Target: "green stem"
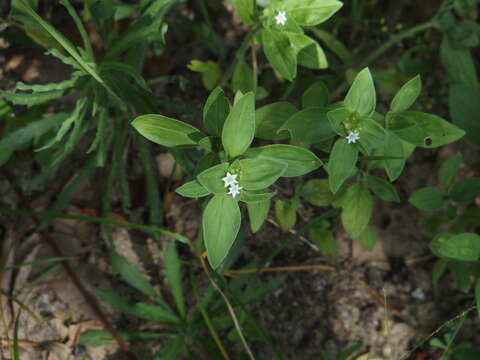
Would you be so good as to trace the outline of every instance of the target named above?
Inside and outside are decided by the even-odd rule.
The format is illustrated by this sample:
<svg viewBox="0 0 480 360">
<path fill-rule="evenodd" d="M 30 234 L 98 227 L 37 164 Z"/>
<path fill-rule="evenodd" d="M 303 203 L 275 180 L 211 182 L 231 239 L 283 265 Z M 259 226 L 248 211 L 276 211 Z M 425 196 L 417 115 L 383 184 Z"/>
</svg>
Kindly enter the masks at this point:
<svg viewBox="0 0 480 360">
<path fill-rule="evenodd" d="M 195 278 L 191 269 L 190 270 L 190 275 L 191 279 L 192 287 L 198 306 L 203 318 L 206 325 L 209 331 L 212 336 L 214 341 L 222 355 L 225 360 L 231 360 L 223 345 L 221 341 L 205 308 L 203 305 L 196 283 Z"/>
<path fill-rule="evenodd" d="M 220 87 L 224 87 L 231 78 L 236 66 L 238 63 L 238 61 L 244 57 L 246 51 L 251 44 L 251 42 L 257 32 L 260 28 L 260 26 L 256 26 L 249 31 L 243 41 L 241 45 L 236 54 L 234 61 L 230 63 L 230 64 L 224 73 L 220 81 Z"/>
<path fill-rule="evenodd" d="M 367 66 L 383 54 L 392 47 L 398 43 L 405 39 L 413 36 L 420 32 L 424 31 L 433 27 L 438 24 L 435 17 L 433 19 L 406 30 L 392 37 L 386 42 L 376 50 L 372 53 L 361 63 L 360 68 L 363 68 Z"/>
<path fill-rule="evenodd" d="M 363 69 L 377 59 L 392 47 L 398 43 L 405 39 L 413 36 L 419 33 L 434 27 L 438 24 L 436 16 L 426 22 L 406 30 L 392 37 L 360 63 L 358 67 L 359 69 Z M 332 97 L 334 98 L 338 96 L 342 93 L 347 89 L 349 85 L 347 82 L 344 82 L 333 92 Z"/>
<path fill-rule="evenodd" d="M 116 218 L 106 218 L 90 216 L 59 214 L 55 214 L 56 218 L 70 219 L 88 222 L 106 224 L 117 225 L 123 227 L 139 230 L 141 231 L 160 234 L 177 240 L 186 244 L 190 244 L 189 239 L 182 235 L 171 232 L 158 227 L 143 225 L 115 219 Z M 0 208 L 0 213 L 8 214 L 25 215 L 40 217 L 52 217 L 52 212 L 40 212 L 25 210 L 2 208 Z"/>
</svg>

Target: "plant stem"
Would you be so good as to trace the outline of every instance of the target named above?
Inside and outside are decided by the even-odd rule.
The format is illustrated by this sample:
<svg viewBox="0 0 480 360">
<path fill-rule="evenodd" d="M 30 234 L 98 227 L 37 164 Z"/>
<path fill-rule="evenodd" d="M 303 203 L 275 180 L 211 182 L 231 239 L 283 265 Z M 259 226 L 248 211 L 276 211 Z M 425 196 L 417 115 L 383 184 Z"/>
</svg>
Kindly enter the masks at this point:
<svg viewBox="0 0 480 360">
<path fill-rule="evenodd" d="M 412 37 L 418 33 L 434 27 L 437 23 L 435 18 L 406 30 L 392 37 L 386 42 L 376 50 L 372 53 L 361 63 L 360 68 L 366 67 L 368 65 L 379 57 L 389 49 L 401 41 L 406 38 Z"/>
<path fill-rule="evenodd" d="M 224 73 L 220 81 L 219 86 L 224 87 L 231 78 L 237 64 L 239 60 L 243 58 L 247 49 L 248 49 L 253 38 L 257 32 L 260 28 L 260 26 L 256 26 L 248 32 L 236 54 L 234 61 L 232 61 Z"/>
<path fill-rule="evenodd" d="M 392 37 L 381 46 L 378 48 L 365 59 L 364 59 L 357 68 L 361 69 L 367 66 L 377 59 L 392 47 L 398 43 L 405 39 L 413 36 L 421 32 L 429 29 L 434 27 L 438 24 L 436 16 L 426 22 L 406 30 Z M 349 84 L 345 80 L 340 86 L 336 88 L 332 95 L 333 98 L 338 97 L 342 93 L 348 88 Z"/>
<path fill-rule="evenodd" d="M 214 341 L 221 353 L 224 359 L 231 360 L 223 345 L 206 310 L 202 303 L 198 289 L 196 284 L 196 280 L 192 270 L 190 268 L 190 274 L 193 292 L 196 299 L 201 314 L 209 331 L 212 336 Z"/>
</svg>

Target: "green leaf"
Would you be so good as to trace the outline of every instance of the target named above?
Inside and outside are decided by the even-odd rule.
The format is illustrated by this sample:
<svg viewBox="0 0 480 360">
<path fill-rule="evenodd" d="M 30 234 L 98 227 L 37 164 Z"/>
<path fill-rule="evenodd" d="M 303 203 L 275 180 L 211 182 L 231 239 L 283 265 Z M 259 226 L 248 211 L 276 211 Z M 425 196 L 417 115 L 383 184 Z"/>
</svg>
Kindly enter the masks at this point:
<svg viewBox="0 0 480 360">
<path fill-rule="evenodd" d="M 314 26 L 324 22 L 327 20 L 341 8 L 343 4 L 339 1 L 335 0 L 286 0 L 282 2 L 282 8 L 285 9 L 287 18 L 291 16 L 297 24 L 305 26 Z"/>
<path fill-rule="evenodd" d="M 209 191 L 204 187 L 196 180 L 192 180 L 192 181 L 186 183 L 176 189 L 176 193 L 177 193 L 182 196 L 192 198 L 198 198 L 209 195 L 211 191 Z"/>
<path fill-rule="evenodd" d="M 255 0 L 232 0 L 232 3 L 236 10 L 241 20 L 245 23 L 251 25 L 253 25 L 255 21 Z"/>
<path fill-rule="evenodd" d="M 326 206 L 330 205 L 333 200 L 334 195 L 330 190 L 329 183 L 327 179 L 311 179 L 302 185 L 300 189 L 300 195 L 307 201 L 311 204 L 315 206 Z"/>
<path fill-rule="evenodd" d="M 310 151 L 304 148 L 296 146 L 283 144 L 275 144 L 249 149 L 245 155 L 250 158 L 256 158 L 277 161 L 287 164 L 287 168 L 282 176 L 285 177 L 295 177 L 307 174 L 323 165 L 320 159 Z"/>
<path fill-rule="evenodd" d="M 339 189 L 345 180 L 354 174 L 356 164 L 358 157 L 358 150 L 352 144 L 348 144 L 345 139 L 338 139 L 335 143 L 329 157 L 327 168 L 329 175 L 329 183 L 331 191 L 335 194 Z"/>
<path fill-rule="evenodd" d="M 261 227 L 265 221 L 268 216 L 269 211 L 270 207 L 271 201 L 270 199 L 256 202 L 251 202 L 247 203 L 247 208 L 250 224 L 251 229 L 253 233 L 257 232 Z"/>
<path fill-rule="evenodd" d="M 45 115 L 39 120 L 31 122 L 25 126 L 14 131 L 4 138 L 0 140 L 0 152 L 14 151 L 33 140 L 37 139 L 64 121 L 70 114 L 64 113 L 58 113 L 54 115 Z"/>
<path fill-rule="evenodd" d="M 111 259 L 112 269 L 114 273 L 118 273 L 127 283 L 140 291 L 144 294 L 151 297 L 155 297 L 156 293 L 155 291 L 149 282 L 140 272 L 138 268 L 128 262 L 124 257 L 119 255 L 113 250 L 112 250 L 110 255 Z"/>
<path fill-rule="evenodd" d="M 452 42 L 448 35 L 443 35 L 440 50 L 440 58 L 446 70 L 449 77 L 453 83 L 462 84 L 470 88 L 474 89 L 477 87 L 478 81 L 474 62 L 470 50 L 466 47 L 458 46 Z"/>
<path fill-rule="evenodd" d="M 457 287 L 465 293 L 469 292 L 471 285 L 471 273 L 469 264 L 465 262 L 455 261 L 450 261 L 448 265 L 455 283 Z"/>
<path fill-rule="evenodd" d="M 38 92 L 47 92 L 57 90 L 65 90 L 74 86 L 77 79 L 77 75 L 76 77 L 74 73 L 71 78 L 61 82 L 56 83 L 40 84 L 29 85 L 19 81 L 16 83 L 15 90 L 27 91 Z"/>
<path fill-rule="evenodd" d="M 271 199 L 277 193 L 273 192 L 268 192 L 267 190 L 263 189 L 261 190 L 253 191 L 243 190 L 240 192 L 238 200 L 247 203 L 253 203 L 265 201 Z"/>
<path fill-rule="evenodd" d="M 225 194 L 227 191 L 222 180 L 222 178 L 226 176 L 227 168 L 228 170 L 229 164 L 227 163 L 221 163 L 203 171 L 197 177 L 197 179 L 202 186 L 208 191 L 215 194 Z"/>
<path fill-rule="evenodd" d="M 203 111 L 203 120 L 206 127 L 210 134 L 217 136 L 221 136 L 222 131 L 224 123 L 229 113 L 230 109 L 229 102 L 221 88 L 217 87 L 210 94 L 204 106 Z"/>
<path fill-rule="evenodd" d="M 265 189 L 276 181 L 287 169 L 287 165 L 285 162 L 272 160 L 268 160 L 260 158 L 253 158 L 251 159 L 245 159 L 234 162 L 230 168 L 236 170 L 235 173 L 240 173 L 238 179 L 240 186 L 247 190 L 258 190 Z"/>
<path fill-rule="evenodd" d="M 346 231 L 351 237 L 356 238 L 366 229 L 372 216 L 373 204 L 373 199 L 368 189 L 361 184 L 357 183 L 349 187 L 346 192 L 342 202 L 342 210 L 341 217 L 342 223 Z"/>
<path fill-rule="evenodd" d="M 293 141 L 303 143 L 307 145 L 318 143 L 332 139 L 335 135 L 331 125 L 327 117 L 328 110 L 327 108 L 311 107 L 295 113 L 280 127 L 279 131 L 288 130 Z"/>
<path fill-rule="evenodd" d="M 149 140 L 161 145 L 168 147 L 190 147 L 197 146 L 200 139 L 204 137 L 204 136 L 197 128 L 178 120 L 161 115 L 153 114 L 139 116 L 134 119 L 131 124 L 140 134 Z"/>
<path fill-rule="evenodd" d="M 368 68 L 365 68 L 359 72 L 355 78 L 345 98 L 344 103 L 349 110 L 357 112 L 361 116 L 370 116 L 374 113 L 376 105 L 376 92 L 371 74 Z"/>
<path fill-rule="evenodd" d="M 366 118 L 361 120 L 361 125 L 362 129 L 360 132 L 360 138 L 359 143 L 369 149 L 375 149 L 384 146 L 386 136 L 386 132 L 382 125 L 380 125 L 377 121 L 370 119 Z"/>
<path fill-rule="evenodd" d="M 195 72 L 200 72 L 202 75 L 202 82 L 204 86 L 207 90 L 211 90 L 217 86 L 221 76 L 222 72 L 218 64 L 211 61 L 203 62 L 199 60 L 192 60 L 187 66 L 188 69 Z"/>
<path fill-rule="evenodd" d="M 422 85 L 420 76 L 417 75 L 402 86 L 393 99 L 390 105 L 390 110 L 394 112 L 398 112 L 405 111 L 414 103 L 420 94 Z"/>
<path fill-rule="evenodd" d="M 22 12 L 26 13 L 30 17 L 45 31 L 57 41 L 75 61 L 81 69 L 90 75 L 100 84 L 111 93 L 114 98 L 119 99 L 102 79 L 91 65 L 91 64 L 84 60 L 78 52 L 75 46 L 55 28 L 40 17 L 32 8 L 26 0 L 17 0 L 15 3 L 15 7 Z"/>
<path fill-rule="evenodd" d="M 480 177 L 474 177 L 470 178 L 466 178 L 456 183 L 452 186 L 450 190 L 449 195 L 454 201 L 461 202 L 470 202 L 474 201 L 476 197 L 480 195 Z"/>
<path fill-rule="evenodd" d="M 290 201 L 282 200 L 277 200 L 275 203 L 275 215 L 278 222 L 280 226 L 283 231 L 287 231 L 292 228 L 295 224 L 297 215 L 296 214 L 296 210 Z"/>
<path fill-rule="evenodd" d="M 367 175 L 367 180 L 369 188 L 371 189 L 373 193 L 385 201 L 400 202 L 397 192 L 395 188 L 392 184 L 381 178 L 371 175 Z"/>
<path fill-rule="evenodd" d="M 427 211 L 435 211 L 440 209 L 444 205 L 445 201 L 445 195 L 433 187 L 426 187 L 421 189 L 414 192 L 409 199 L 410 203 L 419 209 Z"/>
<path fill-rule="evenodd" d="M 70 129 L 72 125 L 78 126 L 78 123 L 81 123 L 85 115 L 86 109 L 86 98 L 80 98 L 76 103 L 74 108 L 72 112 L 68 118 L 63 121 L 54 138 L 45 145 L 35 151 L 41 151 L 46 149 L 61 141 L 64 136 Z"/>
<path fill-rule="evenodd" d="M 1 95 L 8 101 L 15 105 L 24 105 L 31 106 L 41 104 L 60 97 L 64 94 L 65 90 L 54 90 L 50 91 L 29 93 L 18 93 L 1 91 Z"/>
<path fill-rule="evenodd" d="M 384 156 L 401 157 L 401 159 L 386 159 L 382 161 L 390 181 L 394 181 L 399 177 L 403 170 L 405 165 L 404 149 L 401 141 L 395 134 L 390 131 L 386 131 L 385 143 L 383 153 Z"/>
<path fill-rule="evenodd" d="M 227 255 L 234 242 L 240 227 L 241 218 L 240 211 L 237 201 L 231 196 L 227 195 L 215 195 L 208 203 L 204 210 L 202 222 L 203 232 L 203 236 L 207 252 L 208 259 L 210 264 L 214 270 L 218 268 Z"/>
<path fill-rule="evenodd" d="M 323 29 L 316 28 L 312 28 L 308 30 L 310 30 L 314 33 L 316 37 L 323 41 L 328 48 L 335 54 L 337 55 L 339 59 L 343 62 L 343 64 L 347 66 L 353 63 L 353 58 L 351 53 L 346 46 L 329 32 Z"/>
<path fill-rule="evenodd" d="M 311 69 L 324 69 L 328 67 L 328 62 L 325 54 L 323 50 L 316 41 L 302 33 L 286 32 L 291 44 L 295 50 L 297 55 L 297 60 L 299 64 Z"/>
<path fill-rule="evenodd" d="M 332 258 L 336 258 L 338 254 L 337 245 L 336 240 L 331 231 L 324 229 L 322 224 L 318 224 L 309 230 L 309 237 L 323 254 L 327 256 Z"/>
<path fill-rule="evenodd" d="M 330 94 L 328 88 L 323 81 L 317 81 L 308 87 L 303 94 L 302 99 L 302 106 L 305 110 L 307 108 L 318 107 L 325 107 L 329 105 L 330 99 Z"/>
<path fill-rule="evenodd" d="M 439 181 L 445 190 L 448 190 L 453 181 L 457 175 L 460 165 L 463 159 L 462 153 L 457 153 L 444 162 L 441 167 L 439 171 Z"/>
<path fill-rule="evenodd" d="M 371 251 L 373 250 L 376 244 L 377 239 L 376 238 L 376 233 L 373 227 L 371 226 L 367 226 L 364 230 L 358 237 L 362 245 L 366 250 Z"/>
<path fill-rule="evenodd" d="M 477 312 L 480 318 L 480 279 L 477 279 L 476 285 L 475 288 L 475 299 L 477 310 Z"/>
<path fill-rule="evenodd" d="M 154 360 L 174 360 L 179 359 L 182 354 L 183 349 L 185 345 L 185 335 L 179 333 L 174 340 L 161 348 L 156 354 Z"/>
<path fill-rule="evenodd" d="M 255 136 L 258 138 L 268 140 L 282 140 L 288 138 L 288 133 L 278 133 L 279 128 L 287 121 L 290 116 L 297 112 L 296 107 L 287 102 L 278 102 L 266 105 L 256 110 L 255 114 L 256 126 L 256 131 Z"/>
<path fill-rule="evenodd" d="M 242 58 L 238 62 L 235 68 L 232 79 L 232 87 L 234 92 L 239 91 L 246 93 L 254 90 L 254 82 L 253 71 Z"/>
<path fill-rule="evenodd" d="M 480 121 L 478 121 L 477 116 L 480 112 L 480 91 L 472 89 L 463 85 L 451 85 L 449 93 L 449 105 L 450 113 L 453 123 L 466 131 L 465 137 L 470 141 L 480 146 Z"/>
<path fill-rule="evenodd" d="M 387 128 L 393 132 L 402 139 L 417 146 L 428 148 L 432 148 L 441 146 L 457 140 L 466 134 L 465 132 L 447 121 L 435 115 L 419 112 L 403 112 L 399 113 L 389 113 L 387 117 Z"/>
<path fill-rule="evenodd" d="M 168 241 L 166 247 L 165 256 L 164 254 L 165 274 L 167 279 L 170 285 L 171 291 L 176 304 L 177 309 L 181 316 L 185 319 L 186 313 L 185 301 L 182 286 L 181 262 L 178 256 L 176 246 L 176 242 L 172 241 Z"/>
<path fill-rule="evenodd" d="M 446 260 L 442 259 L 438 259 L 435 263 L 432 269 L 432 280 L 433 284 L 437 284 L 440 279 L 445 272 L 446 271 L 448 262 Z"/>
<path fill-rule="evenodd" d="M 224 124 L 222 134 L 222 143 L 227 154 L 232 158 L 243 154 L 249 147 L 253 139 L 255 131 L 255 123 L 254 94 L 250 92 L 238 98 Z"/>
<path fill-rule="evenodd" d="M 261 35 L 264 52 L 271 65 L 278 73 L 289 81 L 293 81 L 296 75 L 297 60 L 297 56 L 295 48 L 291 46 L 289 38 L 284 32 L 267 29 L 262 29 Z"/>
<path fill-rule="evenodd" d="M 79 344 L 86 346 L 92 347 L 96 347 L 114 344 L 115 340 L 110 332 L 103 330 L 88 330 L 80 335 Z M 172 337 L 172 333 L 160 333 L 150 332 L 136 331 L 130 332 L 120 331 L 119 333 L 122 338 L 127 342 L 132 342 L 140 340 L 148 340 L 161 338 L 168 337 Z"/>
<path fill-rule="evenodd" d="M 138 303 L 131 302 L 126 298 L 117 294 L 113 291 L 100 289 L 96 289 L 96 293 L 102 301 L 110 305 L 115 310 L 121 311 L 130 315 L 151 321 L 172 324 L 179 324 L 180 321 L 177 316 L 160 306 L 151 304 L 138 302 Z"/>
</svg>

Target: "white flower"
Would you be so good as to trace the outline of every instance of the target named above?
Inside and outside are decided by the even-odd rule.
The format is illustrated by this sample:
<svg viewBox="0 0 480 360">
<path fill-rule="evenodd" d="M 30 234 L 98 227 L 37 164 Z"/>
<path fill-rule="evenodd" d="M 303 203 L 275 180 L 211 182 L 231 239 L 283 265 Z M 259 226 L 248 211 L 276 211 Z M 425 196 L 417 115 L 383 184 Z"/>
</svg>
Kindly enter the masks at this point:
<svg viewBox="0 0 480 360">
<path fill-rule="evenodd" d="M 358 131 L 349 131 L 348 136 L 347 135 L 346 139 L 349 144 L 351 143 L 355 143 L 360 139 L 360 135 Z"/>
<path fill-rule="evenodd" d="M 279 11 L 277 15 L 275 16 L 275 20 L 277 25 L 285 25 L 286 21 L 287 21 L 286 12 L 284 11 Z"/>
<path fill-rule="evenodd" d="M 232 174 L 228 172 L 227 172 L 226 176 L 221 179 L 224 181 L 224 187 L 232 186 L 233 185 L 237 185 L 238 183 L 236 179 L 237 175 L 238 174 Z"/>
<path fill-rule="evenodd" d="M 240 190 L 244 188 L 241 187 L 237 184 L 231 184 L 229 190 L 228 195 L 232 195 L 233 199 L 234 197 L 235 199 L 236 195 L 240 194 Z"/>
</svg>

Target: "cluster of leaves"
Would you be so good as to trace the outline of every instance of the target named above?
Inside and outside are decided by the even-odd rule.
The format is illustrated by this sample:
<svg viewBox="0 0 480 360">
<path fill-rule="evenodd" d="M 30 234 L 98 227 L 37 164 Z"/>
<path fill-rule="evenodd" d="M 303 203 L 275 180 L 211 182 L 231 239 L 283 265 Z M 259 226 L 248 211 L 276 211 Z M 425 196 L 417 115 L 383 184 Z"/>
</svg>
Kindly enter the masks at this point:
<svg viewBox="0 0 480 360">
<path fill-rule="evenodd" d="M 193 354 L 197 353 L 192 346 L 192 341 L 198 349 L 203 349 L 209 354 L 214 353 L 215 344 L 210 337 L 206 338 L 200 335 L 211 326 L 218 331 L 226 331 L 228 339 L 234 343 L 238 343 L 238 335 L 223 299 L 215 296 L 216 292 L 211 284 L 201 296 L 195 281 L 195 275 L 190 274 L 195 297 L 195 304 L 186 301 L 184 293 L 185 284 L 182 278 L 181 263 L 174 241 L 169 241 L 166 245 L 164 254 L 165 274 L 175 305 L 175 310 L 165 300 L 160 292 L 156 290 L 138 269 L 113 249 L 109 252 L 113 272 L 120 275 L 121 279 L 138 291 L 142 296 L 150 301 L 134 301 L 114 290 L 97 289 L 96 294 L 104 302 L 116 310 L 134 317 L 152 322 L 157 322 L 168 326 L 168 331 L 122 331 L 121 336 L 127 341 L 133 341 L 155 339 L 168 339 L 167 344 L 154 354 L 154 359 L 171 360 L 177 359 L 185 353 Z M 248 280 L 251 276 L 245 275 L 226 282 L 223 287 L 225 292 L 235 298 L 235 305 L 239 325 L 247 331 L 254 334 L 257 340 L 268 343 L 269 339 L 262 327 L 252 317 L 246 309 L 246 305 L 256 302 L 266 294 L 279 286 L 280 282 L 275 280 L 262 284 L 255 284 Z M 111 334 L 103 330 L 89 330 L 81 335 L 79 343 L 88 346 L 100 346 L 115 342 Z M 195 307 L 195 311 L 188 311 L 187 306 Z"/>
<path fill-rule="evenodd" d="M 325 99 L 325 86 L 317 84 L 308 89 L 304 97 L 305 110 L 296 111 L 292 104 L 284 102 L 269 104 L 255 111 L 254 94 L 237 92 L 232 109 L 221 89 L 217 88 L 211 93 L 204 106 L 204 124 L 213 136 L 207 136 L 191 125 L 160 115 L 143 115 L 135 119 L 132 124 L 142 135 L 161 145 L 169 147 L 203 147 L 204 154 L 191 175 L 194 179 L 176 190 L 180 195 L 197 198 L 214 194 L 204 210 L 202 223 L 203 237 L 210 264 L 216 270 L 227 256 L 240 227 L 241 214 L 237 201 L 246 202 L 253 231 L 257 230 L 267 216 L 272 193 L 266 189 L 281 177 L 297 177 L 313 171 L 323 165 L 322 161 L 306 148 L 293 145 L 277 144 L 250 148 L 254 137 L 274 139 L 283 131 L 293 142 L 315 146 L 330 154 L 325 168 L 328 174 L 328 188 L 322 188 L 327 182 L 307 183 L 300 191 L 308 198 L 323 197 L 318 203 L 327 205 L 335 199 L 342 208 L 342 223 L 350 237 L 364 239 L 364 243 L 374 243 L 372 229 L 368 227 L 373 211 L 373 200 L 371 192 L 388 201 L 399 201 L 395 189 L 388 181 L 367 173 L 372 167 L 384 168 L 392 182 L 401 174 L 407 158 L 416 146 L 434 148 L 456 140 L 465 132 L 437 116 L 425 113 L 408 111 L 420 93 L 420 79 L 416 77 L 404 85 L 391 102 L 390 110 L 384 117 L 376 112 L 376 93 L 368 67 L 360 71 L 343 101 L 331 104 L 315 104 L 311 99 Z M 243 189 L 238 198 L 229 195 L 221 180 L 227 173 L 236 174 Z M 283 228 L 292 225 L 291 205 L 277 201 L 275 208 Z M 347 134 L 354 131 L 360 135 L 358 141 L 347 141 Z M 358 181 L 347 187 L 344 182 L 354 176 Z M 367 161 L 366 169 L 361 171 L 358 161 Z M 326 193 L 329 200 L 323 199 Z"/>
<path fill-rule="evenodd" d="M 480 25 L 476 21 L 477 1 L 466 1 L 456 1 L 451 4 L 445 2 L 443 11 L 441 11 L 439 19 L 442 36 L 440 51 L 440 58 L 450 80 L 449 99 L 450 114 L 454 123 L 467 131 L 466 139 L 480 146 L 480 127 L 474 116 L 480 111 L 480 94 L 478 86 L 478 77 L 472 50 L 480 45 Z"/>
<path fill-rule="evenodd" d="M 409 200 L 415 207 L 425 211 L 437 211 L 442 210 L 440 214 L 430 217 L 426 224 L 427 230 L 435 235 L 429 246 L 433 254 L 439 258 L 433 267 L 433 282 L 437 283 L 447 269 L 451 272 L 457 287 L 466 293 L 470 291 L 472 284 L 472 279 L 476 279 L 475 293 L 477 305 L 480 305 L 480 269 L 477 264 L 480 257 L 480 237 L 474 230 L 479 228 L 480 220 L 480 208 L 466 205 L 472 203 L 480 194 L 480 178 L 472 176 L 455 182 L 462 160 L 462 155 L 458 153 L 443 163 L 439 171 L 438 178 L 443 191 L 439 191 L 436 187 L 427 187 L 420 189 L 413 193 Z"/>
</svg>

